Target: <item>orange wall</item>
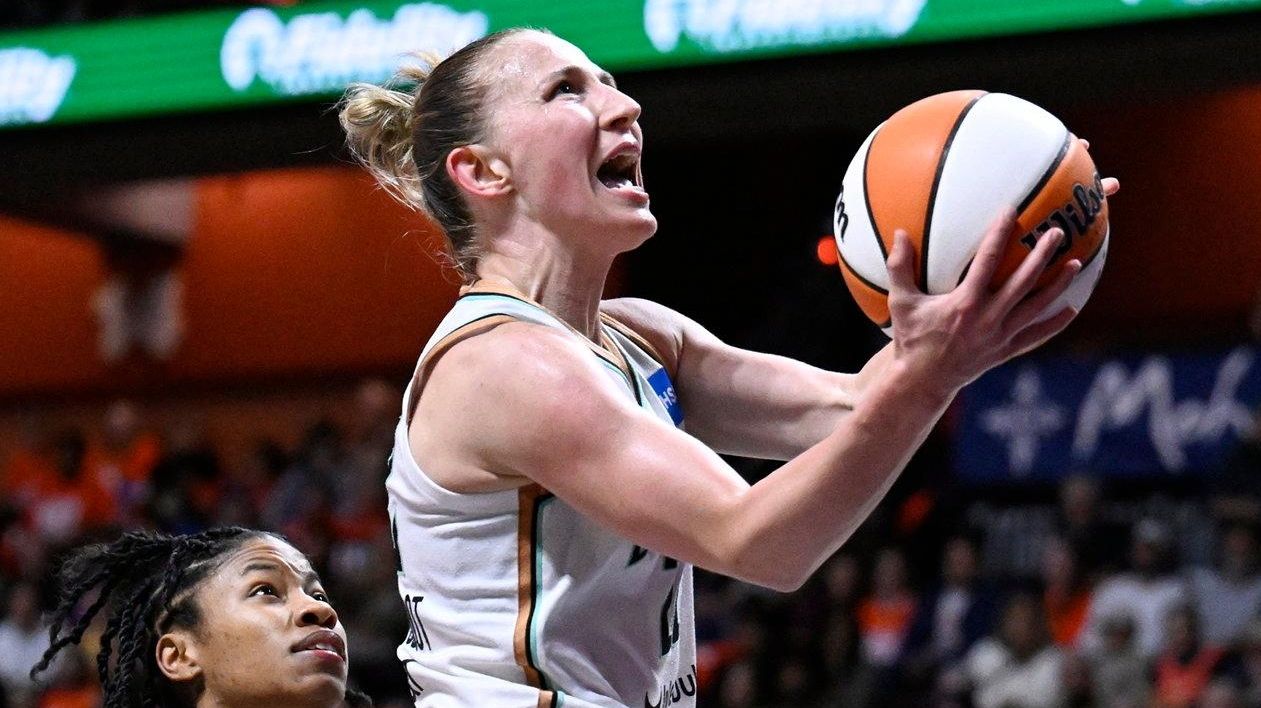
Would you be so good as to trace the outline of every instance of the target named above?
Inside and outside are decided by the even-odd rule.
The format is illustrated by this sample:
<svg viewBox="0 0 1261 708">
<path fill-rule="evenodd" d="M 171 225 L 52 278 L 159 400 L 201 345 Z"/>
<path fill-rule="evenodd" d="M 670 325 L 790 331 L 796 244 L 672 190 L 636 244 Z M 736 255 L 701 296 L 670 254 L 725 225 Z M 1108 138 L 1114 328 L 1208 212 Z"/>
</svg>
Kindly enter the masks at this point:
<svg viewBox="0 0 1261 708">
<path fill-rule="evenodd" d="M 318 373 L 396 370 L 409 365 L 455 295 L 455 276 L 442 270 L 430 254 L 434 238 L 420 217 L 393 203 L 359 172 L 342 168 L 270 171 L 197 180 L 197 221 L 183 260 L 187 338 L 169 363 L 158 364 L 135 357 L 122 364 L 106 367 L 96 353 L 96 324 L 88 304 L 106 276 L 94 242 L 11 220 L 0 222 L 0 396 L 59 391 L 159 390 L 169 383 L 238 381 L 273 376 L 300 377 Z"/>
<path fill-rule="evenodd" d="M 89 307 L 90 299 L 105 277 L 102 260 L 94 244 L 79 237 L 0 217 L 0 393 L 25 389 L 41 383 L 65 385 L 80 384 L 102 377 L 106 372 L 95 353 L 96 329 Z"/>
<path fill-rule="evenodd" d="M 1123 191 L 1113 200 L 1111 212 L 1113 240 L 1105 272 L 1092 302 L 1083 312 L 1083 320 L 1143 323 L 1239 320 L 1256 299 L 1261 282 L 1261 179 L 1261 86 L 1206 95 L 1162 100 L 1146 104 L 1105 106 L 1081 117 L 1063 116 L 1072 129 L 1092 141 L 1092 151 L 1102 172 L 1120 177 Z"/>
</svg>

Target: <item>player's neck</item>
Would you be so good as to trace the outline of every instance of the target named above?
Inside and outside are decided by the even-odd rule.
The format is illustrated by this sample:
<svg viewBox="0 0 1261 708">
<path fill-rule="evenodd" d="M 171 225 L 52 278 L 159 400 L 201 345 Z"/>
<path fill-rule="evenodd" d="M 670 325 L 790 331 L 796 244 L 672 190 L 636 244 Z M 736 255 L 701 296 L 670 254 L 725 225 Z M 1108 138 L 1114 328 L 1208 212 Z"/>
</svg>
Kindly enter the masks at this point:
<svg viewBox="0 0 1261 708">
<path fill-rule="evenodd" d="M 483 255 L 478 264 L 478 275 L 485 283 L 510 287 L 538 303 L 592 341 L 599 342 L 599 305 L 612 259 L 599 259 L 554 248 L 499 248 Z"/>
</svg>

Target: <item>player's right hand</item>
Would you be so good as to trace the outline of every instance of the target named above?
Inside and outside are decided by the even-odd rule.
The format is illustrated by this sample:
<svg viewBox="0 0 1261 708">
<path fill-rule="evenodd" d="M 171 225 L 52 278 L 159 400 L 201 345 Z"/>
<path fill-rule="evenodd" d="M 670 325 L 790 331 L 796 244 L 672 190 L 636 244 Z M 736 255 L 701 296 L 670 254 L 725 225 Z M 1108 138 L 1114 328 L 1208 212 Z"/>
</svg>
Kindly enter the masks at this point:
<svg viewBox="0 0 1261 708">
<path fill-rule="evenodd" d="M 918 384 L 950 396 L 989 369 L 1039 345 L 1065 328 L 1077 313 L 1071 306 L 1039 322 L 1037 317 L 1067 289 L 1083 264 L 1074 258 L 1061 265 L 1057 277 L 1046 286 L 1035 289 L 1036 281 L 1052 260 L 1064 232 L 1056 227 L 1042 234 L 1034 248 L 1005 283 L 995 283 L 995 274 L 1010 241 L 1020 236 L 1014 210 L 1008 209 L 991 224 L 962 283 L 948 294 L 932 295 L 924 293 L 915 281 L 915 253 L 906 232 L 896 231 L 894 246 L 887 260 L 890 285 L 889 298 L 895 359 Z"/>
</svg>

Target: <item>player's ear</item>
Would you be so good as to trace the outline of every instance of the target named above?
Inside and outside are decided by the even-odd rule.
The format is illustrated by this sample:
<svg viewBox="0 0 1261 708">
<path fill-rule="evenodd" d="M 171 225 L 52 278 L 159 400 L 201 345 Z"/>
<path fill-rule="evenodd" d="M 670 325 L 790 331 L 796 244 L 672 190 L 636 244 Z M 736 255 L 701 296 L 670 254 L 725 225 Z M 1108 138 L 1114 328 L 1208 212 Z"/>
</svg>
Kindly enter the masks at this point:
<svg viewBox="0 0 1261 708">
<path fill-rule="evenodd" d="M 508 165 L 488 148 L 478 143 L 456 147 L 448 154 L 445 167 L 455 183 L 464 191 L 477 196 L 494 197 L 509 193 L 512 189 L 511 171 Z"/>
<path fill-rule="evenodd" d="M 171 682 L 181 683 L 196 680 L 202 673 L 199 657 L 198 647 L 186 631 L 176 630 L 163 635 L 158 639 L 155 650 L 155 657 L 158 668 Z"/>
</svg>

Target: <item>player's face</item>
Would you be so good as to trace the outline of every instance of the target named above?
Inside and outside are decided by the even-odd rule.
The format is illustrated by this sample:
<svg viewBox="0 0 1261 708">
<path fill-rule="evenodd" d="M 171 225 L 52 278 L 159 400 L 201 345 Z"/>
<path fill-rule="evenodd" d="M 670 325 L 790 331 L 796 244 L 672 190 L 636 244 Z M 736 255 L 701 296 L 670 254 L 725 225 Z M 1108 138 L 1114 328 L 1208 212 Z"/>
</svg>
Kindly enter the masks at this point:
<svg viewBox="0 0 1261 708">
<path fill-rule="evenodd" d="M 348 657 L 345 632 L 309 562 L 301 552 L 277 538 L 267 536 L 244 542 L 199 588 L 196 596 L 202 615 L 201 623 L 189 636 L 204 678 L 204 699 L 217 699 L 210 704 L 231 706 L 272 705 L 322 707 L 339 705 L 345 695 Z"/>
<path fill-rule="evenodd" d="M 575 46 L 549 34 L 525 32 L 509 37 L 488 54 L 482 67 L 489 73 L 490 88 L 486 96 L 487 144 L 509 167 L 516 208 L 531 221 L 542 224 L 552 232 L 578 239 L 578 244 L 618 252 L 636 247 L 656 231 L 656 218 L 651 214 L 640 167 L 643 139 L 638 121 L 640 105 L 616 88 L 612 78 Z"/>
</svg>

